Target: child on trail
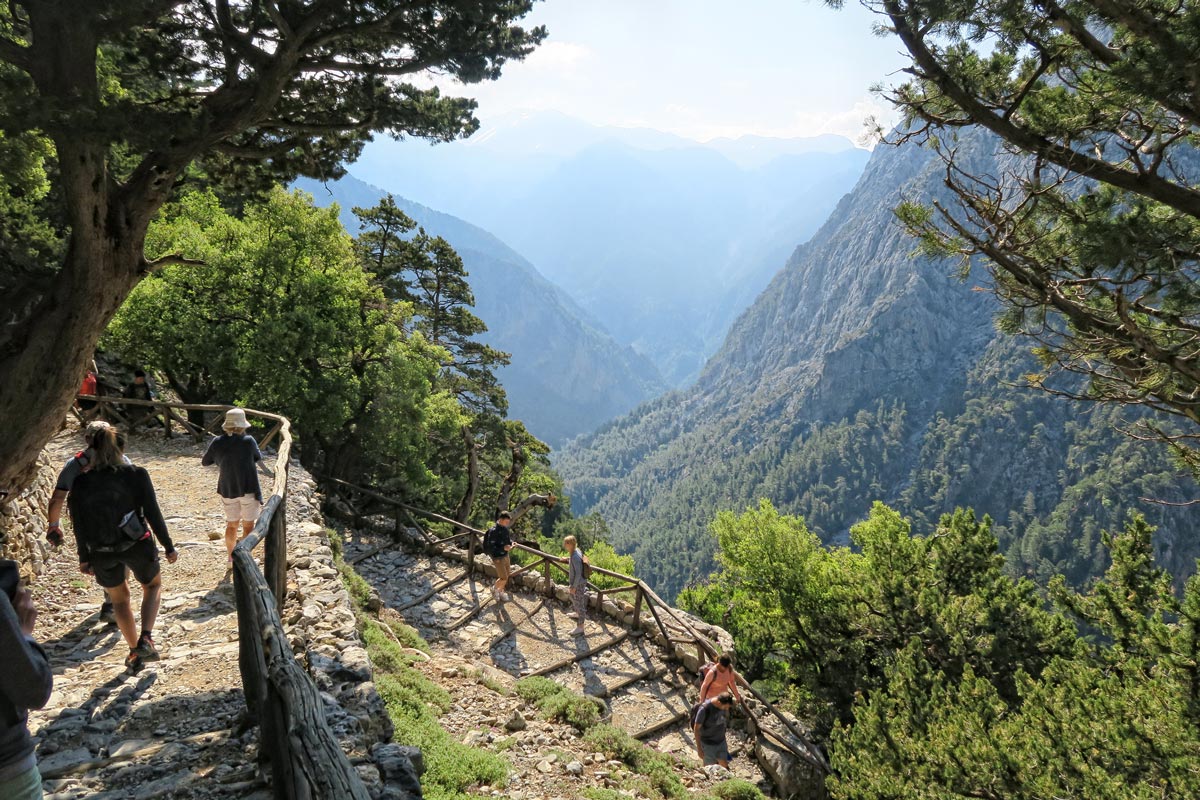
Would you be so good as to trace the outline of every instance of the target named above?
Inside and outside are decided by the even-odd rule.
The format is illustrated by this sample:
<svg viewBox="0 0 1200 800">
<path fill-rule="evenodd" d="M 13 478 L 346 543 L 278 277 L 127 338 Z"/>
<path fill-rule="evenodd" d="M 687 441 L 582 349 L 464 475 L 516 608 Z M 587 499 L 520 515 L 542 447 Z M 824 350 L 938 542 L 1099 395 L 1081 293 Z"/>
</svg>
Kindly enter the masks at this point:
<svg viewBox="0 0 1200 800">
<path fill-rule="evenodd" d="M 700 693 L 700 703 L 727 691 L 735 698 L 738 703 L 743 703 L 737 684 L 738 676 L 732 665 L 732 657 L 726 654 L 719 657 L 715 666 L 710 669 L 701 686 Z"/>
<path fill-rule="evenodd" d="M 727 769 L 729 758 L 726 736 L 726 730 L 729 712 L 734 702 L 731 694 L 726 692 L 702 703 L 696 713 L 693 725 L 693 731 L 697 745 L 697 753 L 704 767 L 715 763 Z"/>
<path fill-rule="evenodd" d="M 146 662 L 160 660 L 151 634 L 159 608 L 161 581 L 158 549 L 147 528 L 147 522 L 164 549 L 168 563 L 174 564 L 178 557 L 157 502 L 150 476 L 144 468 L 125 464 L 115 429 L 108 428 L 93 438 L 91 467 L 75 479 L 68 501 L 78 551 L 80 572 L 94 576 L 112 603 L 117 625 L 130 648 L 125 664 L 130 674 L 136 674 Z M 126 582 L 129 569 L 143 588 L 140 635 L 131 607 L 130 592 Z"/>
<path fill-rule="evenodd" d="M 569 566 L 569 587 L 574 611 L 572 615 L 577 621 L 576 627 L 571 631 L 571 635 L 577 636 L 585 634 L 585 624 L 587 599 L 586 580 L 583 555 L 577 544 L 576 536 L 568 536 L 563 539 L 563 545 L 567 552 L 567 559 Z"/>
<path fill-rule="evenodd" d="M 54 491 L 49 502 L 47 512 L 48 527 L 46 537 L 52 547 L 57 548 L 63 543 L 63 536 L 60 521 L 62 508 L 68 497 L 78 476 L 89 469 L 94 456 L 93 441 L 97 434 L 114 429 L 109 423 L 102 421 L 92 421 L 84 431 L 85 449 L 77 453 L 68 460 L 58 475 Z M 112 603 L 106 597 L 100 609 L 99 621 L 106 624 L 116 624 Z M 116 432 L 118 447 L 123 451 L 125 444 L 125 438 L 123 432 Z M 127 456 L 122 455 L 123 463 L 128 464 L 132 463 Z"/>
<path fill-rule="evenodd" d="M 53 679 L 51 668 L 45 653 L 32 636 L 38 614 L 29 591 L 20 586 L 18 564 L 4 559 L 0 564 L 0 650 L 4 655 L 4 679 L 0 683 L 0 798 L 7 800 L 39 800 L 43 797 L 41 776 L 37 768 L 34 742 L 28 730 L 28 710 L 43 708 L 51 695 Z"/>
<path fill-rule="evenodd" d="M 504 591 L 511 571 L 510 552 L 513 546 L 510 530 L 512 521 L 511 516 L 507 511 L 502 511 L 497 517 L 495 525 L 486 532 L 484 538 L 484 552 L 491 557 L 497 573 L 497 579 L 492 588 L 492 594 L 496 602 L 512 601 L 512 596 Z"/>
<path fill-rule="evenodd" d="M 215 464 L 219 467 L 217 491 L 222 500 L 226 521 L 224 536 L 229 566 L 232 566 L 232 552 L 238 540 L 237 533 L 239 521 L 242 526 L 242 538 L 249 535 L 261 511 L 262 497 L 256 465 L 262 458 L 256 440 L 247 433 L 250 426 L 243 409 L 234 407 L 227 412 L 223 426 L 224 435 L 212 439 L 202 458 L 202 465 L 209 466 Z M 220 539 L 220 534 L 210 532 L 210 539 Z"/>
</svg>

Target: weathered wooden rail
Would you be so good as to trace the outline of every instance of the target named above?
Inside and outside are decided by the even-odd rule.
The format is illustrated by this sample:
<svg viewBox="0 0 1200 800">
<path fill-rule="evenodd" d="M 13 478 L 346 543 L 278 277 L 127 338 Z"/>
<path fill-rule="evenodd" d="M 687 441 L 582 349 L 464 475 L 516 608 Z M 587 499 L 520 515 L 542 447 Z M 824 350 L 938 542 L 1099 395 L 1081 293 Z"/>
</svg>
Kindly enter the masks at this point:
<svg viewBox="0 0 1200 800">
<path fill-rule="evenodd" d="M 589 582 L 589 597 L 597 611 L 616 618 L 636 636 L 650 630 L 669 653 L 694 671 L 702 664 L 721 655 L 717 645 L 701 634 L 640 579 L 592 565 L 591 574 L 604 576 L 617 586 L 601 588 Z M 405 526 L 416 531 L 428 553 L 452 557 L 465 561 L 468 575 L 484 568 L 476 562 L 484 532 L 467 524 L 410 505 L 376 490 L 327 476 L 319 476 L 323 483 L 346 500 L 357 523 L 361 525 L 367 515 L 357 510 L 351 499 L 361 498 L 394 510 L 394 540 L 400 540 Z M 754 723 L 756 734 L 769 740 L 826 774 L 830 772 L 828 762 L 802 731 L 739 675 L 739 686 L 750 694 L 795 739 L 784 738 L 763 724 L 763 716 L 748 705 L 746 709 Z M 552 580 L 552 570 L 568 575 L 567 559 L 515 542 L 513 551 L 530 555 L 533 560 L 512 571 L 510 580 L 540 567 L 543 579 L 540 591 L 548 597 L 555 597 L 563 587 Z M 455 532 L 445 537 L 434 536 L 418 523 L 413 514 L 450 525 Z M 637 733 L 643 738 L 683 720 L 679 717 Z M 625 591 L 633 594 L 632 603 L 619 604 L 605 599 Z M 588 651 L 588 656 L 624 641 L 625 635 Z M 354 560 L 363 560 L 396 544 L 374 547 Z M 537 674 L 555 671 L 569 662 L 538 670 Z M 411 525 L 402 525 L 402 517 L 406 517 Z"/>
<path fill-rule="evenodd" d="M 262 448 L 279 436 L 272 490 L 250 535 L 237 544 L 233 553 L 233 577 L 239 632 L 239 665 L 249 719 L 259 724 L 259 757 L 270 766 L 273 795 L 280 800 L 367 800 L 369 793 L 327 724 L 320 694 L 304 669 L 295 659 L 281 621 L 279 608 L 286 595 L 287 555 L 286 498 L 292 440 L 289 421 L 283 416 L 247 409 L 247 417 L 266 422 L 267 433 L 258 440 Z M 169 436 L 171 420 L 183 422 L 186 430 L 199 438 L 207 431 L 184 420 L 177 411 L 215 413 L 217 423 L 231 406 L 144 401 L 118 397 L 80 395 L 81 399 L 98 401 L 101 414 L 120 422 L 119 412 L 107 405 L 152 405 L 162 414 Z M 265 576 L 255 562 L 253 552 L 263 543 Z"/>
</svg>

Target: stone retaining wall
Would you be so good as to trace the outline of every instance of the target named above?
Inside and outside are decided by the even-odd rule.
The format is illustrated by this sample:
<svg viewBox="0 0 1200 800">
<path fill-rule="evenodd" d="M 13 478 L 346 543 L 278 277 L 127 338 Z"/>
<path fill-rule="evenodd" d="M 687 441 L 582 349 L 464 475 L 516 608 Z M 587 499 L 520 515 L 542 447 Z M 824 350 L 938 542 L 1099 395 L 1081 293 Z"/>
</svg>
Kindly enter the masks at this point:
<svg viewBox="0 0 1200 800">
<path fill-rule="evenodd" d="M 46 528 L 45 512 L 57 477 L 58 467 L 52 463 L 48 455 L 44 451 L 38 458 L 38 472 L 32 484 L 17 497 L 0 506 L 0 557 L 15 560 L 21 564 L 23 577 L 28 581 L 43 572 L 47 550 L 44 535 Z"/>
<path fill-rule="evenodd" d="M 419 749 L 392 744 L 393 726 L 372 679 L 370 660 L 357 629 L 351 597 L 341 583 L 321 510 L 321 498 L 312 479 L 295 460 L 291 466 L 288 499 L 289 576 L 288 595 L 281 616 L 297 659 L 306 666 L 323 699 L 328 722 L 374 799 L 401 800 L 420 797 L 419 775 L 423 770 Z"/>
</svg>

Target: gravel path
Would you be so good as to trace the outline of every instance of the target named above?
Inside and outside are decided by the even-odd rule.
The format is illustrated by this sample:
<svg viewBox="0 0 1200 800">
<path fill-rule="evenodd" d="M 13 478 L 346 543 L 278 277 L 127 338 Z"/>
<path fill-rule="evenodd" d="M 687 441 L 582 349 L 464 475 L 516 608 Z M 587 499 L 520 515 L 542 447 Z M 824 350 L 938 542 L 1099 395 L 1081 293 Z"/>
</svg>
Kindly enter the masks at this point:
<svg viewBox="0 0 1200 800">
<path fill-rule="evenodd" d="M 238 649 L 233 590 L 222 541 L 209 541 L 209 531 L 224 531 L 223 514 L 215 492 L 216 470 L 200 466 L 201 446 L 185 436 L 167 440 L 149 434 L 131 437 L 127 453 L 134 463 L 148 468 L 180 559 L 172 566 L 162 560 L 162 603 L 154 637 L 163 659 L 134 676 L 126 674 L 123 661 L 129 651 L 116 628 L 97 621 L 102 592 L 91 577 L 80 574 L 72 535 L 50 559 L 48 569 L 32 589 L 40 612 L 36 635 L 46 648 L 55 672 L 55 691 L 46 709 L 31 714 L 30 728 L 39 740 L 38 753 L 47 795 L 54 800 L 85 797 L 143 800 L 159 798 L 269 797 L 258 777 L 256 730 L 236 731 L 244 705 L 237 659 Z M 60 464 L 81 447 L 78 432 L 66 431 L 49 446 Z M 131 579 L 134 610 L 140 609 L 140 590 Z"/>
</svg>

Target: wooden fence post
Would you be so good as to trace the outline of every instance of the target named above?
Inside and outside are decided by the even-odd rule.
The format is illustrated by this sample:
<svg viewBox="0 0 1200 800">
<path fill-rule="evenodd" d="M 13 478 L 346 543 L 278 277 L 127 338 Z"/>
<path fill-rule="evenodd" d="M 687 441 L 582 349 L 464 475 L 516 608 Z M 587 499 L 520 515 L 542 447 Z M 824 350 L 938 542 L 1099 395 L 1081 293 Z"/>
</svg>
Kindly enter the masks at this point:
<svg viewBox="0 0 1200 800">
<path fill-rule="evenodd" d="M 286 597 L 287 559 L 286 492 L 278 503 L 270 520 L 270 527 L 266 542 L 264 567 L 266 578 L 279 608 L 283 607 Z"/>
</svg>

